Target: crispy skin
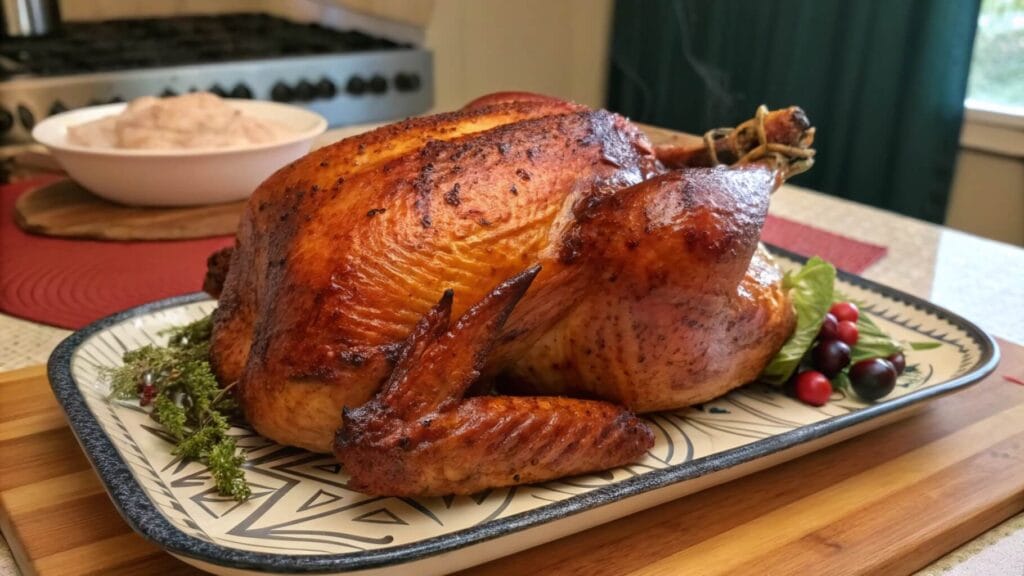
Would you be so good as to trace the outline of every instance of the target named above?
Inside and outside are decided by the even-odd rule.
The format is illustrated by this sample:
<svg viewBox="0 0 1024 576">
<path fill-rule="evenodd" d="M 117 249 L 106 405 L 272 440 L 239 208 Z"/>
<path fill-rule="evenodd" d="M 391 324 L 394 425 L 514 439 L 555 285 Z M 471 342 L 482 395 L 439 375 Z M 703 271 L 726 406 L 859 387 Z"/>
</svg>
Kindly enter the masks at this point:
<svg viewBox="0 0 1024 576">
<path fill-rule="evenodd" d="M 240 380 L 253 344 L 258 321 L 275 322 L 267 317 L 295 267 L 289 265 L 289 256 L 300 251 L 294 241 L 306 238 L 306 224 L 316 215 L 317 221 L 339 233 L 309 240 L 324 243 L 317 247 L 323 260 L 330 260 L 333 252 L 347 249 L 331 243 L 344 240 L 343 235 L 371 225 L 371 211 L 378 215 L 388 199 L 377 196 L 399 194 L 400 183 L 387 163 L 417 156 L 425 147 L 529 119 L 581 110 L 577 106 L 559 102 L 543 104 L 506 103 L 469 112 L 458 112 L 396 123 L 316 151 L 276 172 L 254 192 L 241 219 L 228 275 L 225 281 L 217 312 L 212 355 L 218 376 L 224 381 Z M 336 212 L 348 212 L 349 216 L 326 221 L 318 215 L 321 206 L 332 205 Z M 322 263 L 307 274 L 328 273 L 319 282 L 330 279 L 330 273 Z M 257 347 L 261 352 L 268 344 L 260 341 Z M 294 316 L 296 310 L 285 311 L 285 316 Z M 313 364 L 316 359 L 306 358 L 304 364 Z M 377 183 L 380 189 L 366 191 Z"/>
<path fill-rule="evenodd" d="M 518 91 L 505 91 L 501 92 L 491 93 L 480 97 L 464 105 L 462 109 L 467 110 L 478 108 L 491 106 L 496 104 L 516 102 L 563 103 L 560 99 L 545 95 L 534 93 Z"/>
<path fill-rule="evenodd" d="M 775 187 L 774 172 L 758 165 L 736 170 L 698 168 L 664 174 L 619 193 L 580 217 L 578 237 L 581 266 L 597 271 L 587 297 L 505 370 L 506 392 L 541 394 L 564 393 L 613 401 L 641 413 L 669 409 L 706 401 L 754 379 L 794 329 L 795 318 L 790 302 L 779 286 L 781 276 L 766 253 L 758 250 L 760 232 L 767 213 L 769 192 Z"/>
<path fill-rule="evenodd" d="M 753 378 L 792 330 L 793 313 L 776 268 L 757 246 L 771 191 L 780 183 L 778 172 L 763 166 L 667 171 L 644 136 L 623 117 L 547 98 L 505 93 L 480 99 L 463 111 L 399 123 L 314 152 L 277 172 L 255 192 L 242 219 L 216 314 L 211 360 L 222 383 L 238 380 L 239 401 L 249 422 L 263 435 L 286 444 L 337 454 L 359 488 L 381 494 L 437 494 L 542 480 L 617 465 L 639 456 L 648 445 L 650 431 L 620 406 L 639 411 L 676 408 L 717 396 Z M 515 394 L 540 393 L 593 399 L 479 396 L 495 380 Z M 448 317 L 461 318 L 449 331 Z"/>
<path fill-rule="evenodd" d="M 348 486 L 367 493 L 399 496 L 469 494 L 483 489 L 538 481 L 608 468 L 634 461 L 653 445 L 653 433 L 632 414 L 609 403 L 553 397 L 483 396 L 463 399 L 463 395 L 479 375 L 509 313 L 540 269 L 536 266 L 498 286 L 478 304 L 472 307 L 449 329 L 452 294 L 449 290 L 438 305 L 426 314 L 405 343 L 401 358 L 379 395 L 361 407 L 344 411 L 343 424 L 336 435 L 335 454 L 352 476 Z"/>
<path fill-rule="evenodd" d="M 207 273 L 205 277 L 202 290 L 215 298 L 219 298 L 228 272 L 233 249 L 233 247 L 226 247 L 210 255 L 207 261 Z"/>
<path fill-rule="evenodd" d="M 394 354 L 411 329 L 445 289 L 456 290 L 456 315 L 481 299 L 497 283 L 538 262 L 546 265 L 528 300 L 523 302 L 509 326 L 527 341 L 550 326 L 576 300 L 585 280 L 579 268 L 558 264 L 562 233 L 573 221 L 572 206 L 581 199 L 644 180 L 657 165 L 646 139 L 622 117 L 561 102 L 504 102 L 382 129 L 317 151 L 276 173 L 253 194 L 242 222 L 217 314 L 211 356 L 221 381 L 240 379 L 239 397 L 247 419 L 263 436 L 320 452 L 329 451 L 342 406 L 359 406 L 370 398 L 390 372 Z"/>
</svg>

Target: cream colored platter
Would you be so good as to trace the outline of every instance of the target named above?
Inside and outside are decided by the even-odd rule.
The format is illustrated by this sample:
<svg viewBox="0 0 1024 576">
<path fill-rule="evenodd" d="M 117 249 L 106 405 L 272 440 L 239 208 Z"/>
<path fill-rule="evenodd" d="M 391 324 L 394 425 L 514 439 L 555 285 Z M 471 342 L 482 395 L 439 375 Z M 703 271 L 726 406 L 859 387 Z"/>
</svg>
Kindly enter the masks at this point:
<svg viewBox="0 0 1024 576">
<path fill-rule="evenodd" d="M 656 434 L 656 444 L 640 462 L 600 473 L 526 486 L 490 490 L 472 496 L 416 499 L 370 496 L 348 489 L 346 473 L 331 457 L 277 445 L 242 427 L 231 430 L 246 455 L 246 475 L 252 487 L 252 498 L 243 504 L 218 495 L 204 466 L 172 457 L 166 436 L 137 403 L 108 401 L 108 388 L 100 374 L 105 367 L 119 366 L 124 351 L 163 341 L 162 331 L 210 314 L 216 303 L 200 294 L 159 301 L 106 318 L 68 337 L 50 357 L 50 381 L 77 437 L 121 514 L 135 530 L 186 562 L 217 574 L 442 574 L 492 560 L 754 472 L 905 417 L 937 397 L 960 390 L 993 371 L 999 353 L 992 338 L 966 320 L 920 299 L 842 272 L 836 288 L 856 302 L 885 331 L 899 340 L 938 342 L 938 348 L 907 353 L 907 367 L 893 394 L 871 405 L 837 391 L 827 405 L 815 409 L 764 385 L 751 384 L 707 404 L 646 417 Z M 782 268 L 798 267 L 804 259 L 773 247 Z"/>
</svg>

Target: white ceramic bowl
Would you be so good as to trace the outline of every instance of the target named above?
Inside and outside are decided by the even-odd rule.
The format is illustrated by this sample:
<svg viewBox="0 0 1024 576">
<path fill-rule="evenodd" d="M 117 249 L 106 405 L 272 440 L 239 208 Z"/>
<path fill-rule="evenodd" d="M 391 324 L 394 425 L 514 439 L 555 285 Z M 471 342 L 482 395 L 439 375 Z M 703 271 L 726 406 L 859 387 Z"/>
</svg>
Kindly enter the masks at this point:
<svg viewBox="0 0 1024 576">
<path fill-rule="evenodd" d="M 278 142 L 225 148 L 177 150 L 136 150 L 82 147 L 68 142 L 66 128 L 121 112 L 127 104 L 114 104 L 84 108 L 52 116 L 37 124 L 32 133 L 36 140 L 46 146 L 72 179 L 99 196 L 118 203 L 140 206 L 178 206 L 212 204 L 239 200 L 249 196 L 260 183 L 278 169 L 308 152 L 314 138 L 326 131 L 327 123 L 322 116 L 298 107 L 270 102 L 228 99 L 228 103 L 248 116 L 277 122 L 294 131 L 294 135 Z"/>
</svg>

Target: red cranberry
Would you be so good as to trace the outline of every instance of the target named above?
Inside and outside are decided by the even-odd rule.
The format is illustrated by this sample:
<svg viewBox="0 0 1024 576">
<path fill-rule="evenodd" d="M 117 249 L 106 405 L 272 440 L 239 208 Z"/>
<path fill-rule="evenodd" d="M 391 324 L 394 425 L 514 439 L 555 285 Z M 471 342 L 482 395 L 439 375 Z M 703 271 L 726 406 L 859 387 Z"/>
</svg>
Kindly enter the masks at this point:
<svg viewBox="0 0 1024 576">
<path fill-rule="evenodd" d="M 797 376 L 796 383 L 796 395 L 798 399 L 807 404 L 814 406 L 821 406 L 827 403 L 832 393 L 832 389 L 831 384 L 825 375 L 817 371 L 810 370 L 801 373 Z"/>
<path fill-rule="evenodd" d="M 153 402 L 156 392 L 155 388 L 151 383 L 143 385 L 140 397 L 140 406 L 146 406 Z"/>
<path fill-rule="evenodd" d="M 856 323 L 844 320 L 839 322 L 837 328 L 837 338 L 851 347 L 857 343 L 859 336 L 859 332 Z"/>
<path fill-rule="evenodd" d="M 845 321 L 856 322 L 859 317 L 859 310 L 855 303 L 849 302 L 835 302 L 830 309 L 830 313 L 839 321 Z"/>
</svg>

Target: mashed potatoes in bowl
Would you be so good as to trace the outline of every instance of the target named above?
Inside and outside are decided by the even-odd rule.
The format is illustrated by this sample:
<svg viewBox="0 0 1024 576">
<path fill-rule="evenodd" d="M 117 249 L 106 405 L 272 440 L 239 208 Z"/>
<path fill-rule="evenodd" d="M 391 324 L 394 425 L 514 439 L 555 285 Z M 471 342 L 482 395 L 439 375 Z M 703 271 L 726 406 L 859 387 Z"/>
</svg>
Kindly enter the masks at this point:
<svg viewBox="0 0 1024 576">
<path fill-rule="evenodd" d="M 221 203 L 243 199 L 276 170 L 307 153 L 314 138 L 324 132 L 327 123 L 322 116 L 298 107 L 271 102 L 223 99 L 209 93 L 197 93 L 171 98 L 141 98 L 130 103 L 85 108 L 53 116 L 38 124 L 32 135 L 48 148 L 72 179 L 99 196 L 118 203 L 142 206 L 177 206 Z"/>
<path fill-rule="evenodd" d="M 169 98 L 145 97 L 133 100 L 121 113 L 68 127 L 68 141 L 79 146 L 94 148 L 150 149 L 215 149 L 268 143 L 287 139 L 292 133 L 290 129 L 276 121 L 252 117 L 212 93 L 193 93 Z"/>
</svg>

